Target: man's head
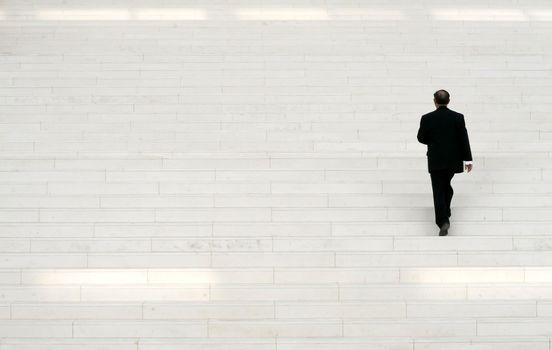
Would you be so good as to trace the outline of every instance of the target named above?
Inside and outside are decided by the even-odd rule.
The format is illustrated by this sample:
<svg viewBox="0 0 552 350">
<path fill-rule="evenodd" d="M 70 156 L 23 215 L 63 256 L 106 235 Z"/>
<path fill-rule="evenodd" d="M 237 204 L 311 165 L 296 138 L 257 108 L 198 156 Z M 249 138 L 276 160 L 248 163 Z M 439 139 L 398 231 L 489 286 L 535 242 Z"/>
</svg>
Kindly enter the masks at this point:
<svg viewBox="0 0 552 350">
<path fill-rule="evenodd" d="M 445 106 L 449 103 L 450 99 L 450 94 L 445 90 L 441 90 L 443 89 L 436 91 L 434 94 L 434 102 L 436 106 Z"/>
</svg>

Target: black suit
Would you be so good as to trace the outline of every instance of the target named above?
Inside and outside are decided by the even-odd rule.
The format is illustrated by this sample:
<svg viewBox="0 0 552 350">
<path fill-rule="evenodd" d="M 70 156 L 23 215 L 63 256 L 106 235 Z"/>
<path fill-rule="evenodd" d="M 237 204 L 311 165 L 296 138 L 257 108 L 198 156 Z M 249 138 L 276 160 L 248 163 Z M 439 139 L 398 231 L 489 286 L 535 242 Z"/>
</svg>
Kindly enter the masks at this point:
<svg viewBox="0 0 552 350">
<path fill-rule="evenodd" d="M 450 207 L 453 191 L 450 182 L 455 173 L 462 173 L 464 169 L 464 165 L 463 161 L 472 161 L 471 149 L 463 115 L 449 109 L 445 106 L 440 106 L 434 111 L 426 114 L 422 116 L 417 136 L 418 141 L 427 145 L 428 170 L 431 176 L 435 213 L 435 222 L 439 226 L 448 221 L 451 214 Z"/>
</svg>

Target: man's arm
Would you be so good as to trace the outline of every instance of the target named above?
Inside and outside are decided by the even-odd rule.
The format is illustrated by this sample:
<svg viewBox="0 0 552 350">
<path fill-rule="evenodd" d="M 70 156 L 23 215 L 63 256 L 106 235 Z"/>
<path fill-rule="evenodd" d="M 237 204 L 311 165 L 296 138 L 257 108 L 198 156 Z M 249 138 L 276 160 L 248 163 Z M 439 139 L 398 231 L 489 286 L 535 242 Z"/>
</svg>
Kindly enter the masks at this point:
<svg viewBox="0 0 552 350">
<path fill-rule="evenodd" d="M 462 149 L 463 159 L 467 161 L 473 161 L 471 151 L 468 134 L 467 131 L 465 124 L 464 116 L 462 114 L 461 119 L 461 131 L 460 129 L 461 135 Z"/>
<path fill-rule="evenodd" d="M 424 118 L 423 115 L 420 121 L 420 125 L 417 136 L 418 141 L 423 144 L 428 144 L 428 135 L 427 130 L 425 127 Z"/>
<path fill-rule="evenodd" d="M 473 161 L 471 151 L 468 134 L 467 131 L 465 124 L 464 116 L 462 114 L 461 119 L 461 137 L 463 157 L 464 161 L 465 161 L 464 166 L 466 171 L 469 172 L 472 170 L 473 165 Z"/>
</svg>

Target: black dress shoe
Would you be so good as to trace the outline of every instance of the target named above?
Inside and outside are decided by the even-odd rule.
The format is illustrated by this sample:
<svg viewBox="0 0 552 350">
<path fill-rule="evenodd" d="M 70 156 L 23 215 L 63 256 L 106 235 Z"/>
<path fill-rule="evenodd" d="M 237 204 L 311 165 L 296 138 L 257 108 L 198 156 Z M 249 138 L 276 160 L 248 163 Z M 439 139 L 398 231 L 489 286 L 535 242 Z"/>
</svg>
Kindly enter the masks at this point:
<svg viewBox="0 0 552 350">
<path fill-rule="evenodd" d="M 448 235 L 448 228 L 450 227 L 450 223 L 446 222 L 440 228 L 439 236 L 444 236 Z"/>
</svg>

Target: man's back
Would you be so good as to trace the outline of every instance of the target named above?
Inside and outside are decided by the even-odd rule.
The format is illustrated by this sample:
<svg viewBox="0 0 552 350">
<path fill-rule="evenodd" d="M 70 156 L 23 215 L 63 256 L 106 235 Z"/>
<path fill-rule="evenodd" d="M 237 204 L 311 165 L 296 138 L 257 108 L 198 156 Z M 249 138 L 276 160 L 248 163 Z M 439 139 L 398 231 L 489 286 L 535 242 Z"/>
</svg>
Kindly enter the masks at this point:
<svg viewBox="0 0 552 350">
<path fill-rule="evenodd" d="M 434 103 L 437 109 L 422 116 L 417 136 L 418 141 L 427 145 L 428 167 L 431 180 L 435 213 L 435 222 L 440 229 L 439 236 L 446 236 L 450 227 L 451 207 L 451 202 L 454 192 L 451 183 L 454 174 L 464 172 L 464 161 L 466 161 L 465 167 L 468 173 L 472 168 L 472 157 L 467 132 L 463 115 L 447 108 L 451 95 L 445 90 L 440 89 L 434 93 Z"/>
<path fill-rule="evenodd" d="M 418 141 L 428 145 L 428 168 L 429 172 L 436 170 L 451 170 L 457 173 L 463 172 L 463 160 L 471 161 L 472 159 L 470 147 L 467 132 L 463 115 L 449 109 L 445 106 L 440 106 L 434 111 L 423 115 L 420 122 L 420 128 L 417 135 Z"/>
</svg>

